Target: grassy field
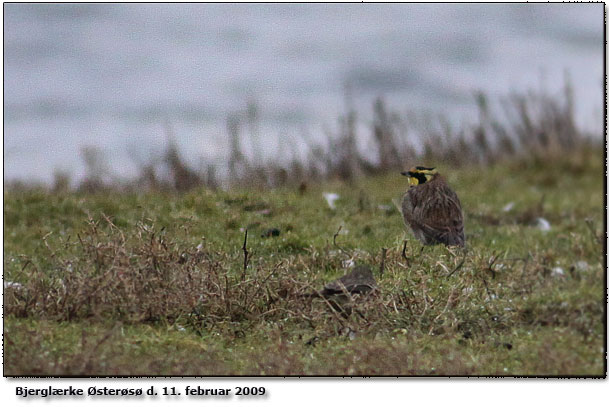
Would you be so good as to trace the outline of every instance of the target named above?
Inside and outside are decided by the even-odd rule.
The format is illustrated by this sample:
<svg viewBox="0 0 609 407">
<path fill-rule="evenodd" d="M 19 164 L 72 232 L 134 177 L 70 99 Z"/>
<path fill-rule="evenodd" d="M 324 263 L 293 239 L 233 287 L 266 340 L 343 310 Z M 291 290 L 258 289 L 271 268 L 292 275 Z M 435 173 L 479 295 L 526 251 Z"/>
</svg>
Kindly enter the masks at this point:
<svg viewBox="0 0 609 407">
<path fill-rule="evenodd" d="M 4 190 L 4 374 L 13 375 L 604 375 L 605 268 L 604 181 L 602 150 L 537 163 L 509 162 L 488 169 L 437 167 L 460 196 L 464 210 L 468 251 L 437 246 L 424 248 L 405 230 L 400 215 L 391 202 L 406 190 L 406 180 L 398 174 L 359 179 L 350 184 L 338 182 L 266 191 L 213 192 L 200 189 L 183 194 L 155 193 L 53 193 L 40 190 Z M 353 311 L 347 319 L 334 311 L 324 300 L 304 295 L 345 274 L 352 265 L 362 263 L 372 266 L 380 290 L 367 297 L 354 299 Z M 332 210 L 322 196 L 325 191 L 340 195 Z M 550 230 L 541 230 L 539 217 L 549 222 Z M 248 230 L 245 259 L 244 230 Z M 402 257 L 404 238 L 408 244 Z"/>
</svg>

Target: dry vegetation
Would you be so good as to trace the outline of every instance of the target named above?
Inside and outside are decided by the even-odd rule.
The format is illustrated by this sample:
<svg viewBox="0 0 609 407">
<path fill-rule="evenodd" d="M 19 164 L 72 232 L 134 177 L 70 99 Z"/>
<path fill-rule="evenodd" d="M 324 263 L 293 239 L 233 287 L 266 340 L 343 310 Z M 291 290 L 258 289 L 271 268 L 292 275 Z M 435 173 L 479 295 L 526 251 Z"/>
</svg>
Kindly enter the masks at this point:
<svg viewBox="0 0 609 407">
<path fill-rule="evenodd" d="M 399 113 L 388 108 L 382 98 L 377 99 L 372 106 L 373 116 L 370 132 L 358 134 L 358 112 L 350 108 L 338 121 L 336 131 L 325 129 L 325 143 L 316 143 L 303 134 L 299 140 L 308 148 L 303 160 L 296 151 L 274 160 L 264 159 L 261 154 L 258 107 L 250 102 L 245 111 L 231 115 L 227 122 L 229 148 L 225 165 L 208 164 L 201 170 L 194 169 L 186 162 L 175 141 L 175 136 L 170 125 L 165 126 L 168 144 L 164 153 L 147 160 L 139 157 L 135 150 L 131 154 L 140 174 L 132 181 L 121 180 L 109 169 L 102 151 L 95 147 L 85 147 L 81 152 L 87 174 L 77 187 L 80 191 L 91 192 L 118 189 L 125 191 L 172 191 L 183 192 L 202 187 L 215 190 L 223 186 L 238 188 L 272 188 L 299 185 L 305 186 L 312 182 L 338 179 L 349 182 L 358 177 L 382 174 L 403 169 L 406 163 L 449 163 L 451 167 L 475 165 L 487 166 L 514 159 L 536 161 L 559 158 L 575 149 L 597 146 L 600 135 L 584 132 L 575 124 L 573 94 L 570 83 L 566 81 L 561 94 L 550 94 L 540 91 L 513 93 L 492 103 L 483 92 L 474 94 L 479 118 L 477 123 L 465 124 L 456 129 L 444 115 L 416 112 Z M 53 190 L 64 191 L 72 184 L 68 173 L 56 172 Z M 246 144 L 253 145 L 254 154 L 248 157 L 243 151 Z M 363 153 L 357 146 L 363 141 L 369 148 Z"/>
<path fill-rule="evenodd" d="M 5 374 L 94 374 L 269 374 L 274 375 L 335 374 L 601 375 L 603 371 L 604 272 L 602 170 L 599 152 L 544 167 L 499 166 L 487 171 L 482 182 L 477 172 L 448 171 L 449 180 L 461 194 L 466 213 L 467 253 L 438 246 L 424 248 L 409 238 L 404 257 L 400 214 L 387 204 L 400 189 L 398 176 L 367 178 L 355 187 L 339 183 L 313 187 L 302 194 L 296 189 L 263 193 L 247 192 L 214 193 L 198 190 L 182 196 L 159 194 L 56 194 L 39 191 L 8 192 L 5 204 L 5 281 L 22 284 L 5 288 Z M 342 317 L 321 298 L 306 296 L 361 262 L 372 265 L 380 288 L 369 296 L 357 298 L 349 318 Z M 341 196 L 335 211 L 328 208 L 320 193 L 326 188 L 334 188 Z M 538 230 L 536 220 L 541 215 L 552 225 L 549 231 Z M 505 213 L 506 196 L 514 202 L 514 208 Z M 244 252 L 243 237 L 247 226 L 249 238 Z M 266 232 L 273 226 L 280 235 Z"/>
<path fill-rule="evenodd" d="M 68 191 L 65 180 L 53 190 L 23 188 L 5 189 L 4 306 L 5 375 L 604 375 L 604 237 L 602 152 L 574 126 L 568 87 L 564 104 L 542 96 L 513 97 L 508 104 L 517 113 L 508 128 L 493 118 L 482 95 L 479 100 L 481 119 L 479 125 L 455 134 L 446 125 L 440 133 L 429 132 L 425 147 L 419 151 L 409 144 L 380 100 L 375 106 L 374 137 L 380 146 L 378 163 L 370 164 L 352 148 L 354 112 L 345 122 L 344 132 L 334 139 L 338 148 L 306 166 L 252 168 L 247 172 L 265 185 L 284 185 L 266 192 L 237 187 L 247 181 L 238 170 L 253 165 L 234 153 L 233 191 L 208 189 L 214 176 L 192 172 L 181 160 L 175 146 L 170 148 L 165 160 L 173 169 L 171 182 L 156 178 L 154 166 L 147 167 L 148 189 L 104 185 L 102 178 L 88 178 L 78 191 Z M 416 160 L 435 163 L 459 194 L 465 211 L 467 251 L 436 246 L 423 248 L 409 234 L 404 247 L 403 222 L 391 203 L 406 187 L 397 173 L 381 174 Z M 379 287 L 368 296 L 353 296 L 353 313 L 341 316 L 325 299 L 308 295 L 349 270 L 355 264 L 371 264 Z M 335 209 L 329 208 L 321 193 L 331 191 L 340 195 Z M 92 153 L 88 155 L 90 169 L 103 166 Z M 548 223 L 550 230 L 540 230 L 540 217 Z M 233 130 L 238 150 L 239 130 Z"/>
</svg>

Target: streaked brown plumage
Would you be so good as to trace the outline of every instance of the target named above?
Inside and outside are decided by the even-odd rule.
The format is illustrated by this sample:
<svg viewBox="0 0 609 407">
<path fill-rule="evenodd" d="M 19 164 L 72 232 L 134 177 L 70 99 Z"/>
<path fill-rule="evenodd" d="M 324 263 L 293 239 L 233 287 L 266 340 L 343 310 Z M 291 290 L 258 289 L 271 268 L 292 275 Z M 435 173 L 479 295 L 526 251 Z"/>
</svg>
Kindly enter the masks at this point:
<svg viewBox="0 0 609 407">
<path fill-rule="evenodd" d="M 417 239 L 426 245 L 440 244 L 465 247 L 465 239 L 463 223 L 463 214 L 458 196 L 447 184 L 444 178 L 432 168 L 420 167 L 414 167 L 410 171 L 401 173 L 410 177 L 411 185 L 408 191 L 404 194 L 402 202 L 402 213 L 405 222 L 412 230 Z"/>
<path fill-rule="evenodd" d="M 326 298 L 327 298 L 333 295 L 348 293 L 353 294 L 360 293 L 364 294 L 369 292 L 376 288 L 376 282 L 373 276 L 372 271 L 369 266 L 363 265 L 356 266 L 350 273 L 340 278 L 325 285 L 323 290 L 319 294 Z"/>
<path fill-rule="evenodd" d="M 305 294 L 306 297 L 317 297 L 324 298 L 332 308 L 346 318 L 351 314 L 354 305 L 354 301 L 361 296 L 365 296 L 377 289 L 377 285 L 370 267 L 365 265 L 358 265 L 349 273 L 325 285 L 323 290 L 309 294 Z"/>
</svg>

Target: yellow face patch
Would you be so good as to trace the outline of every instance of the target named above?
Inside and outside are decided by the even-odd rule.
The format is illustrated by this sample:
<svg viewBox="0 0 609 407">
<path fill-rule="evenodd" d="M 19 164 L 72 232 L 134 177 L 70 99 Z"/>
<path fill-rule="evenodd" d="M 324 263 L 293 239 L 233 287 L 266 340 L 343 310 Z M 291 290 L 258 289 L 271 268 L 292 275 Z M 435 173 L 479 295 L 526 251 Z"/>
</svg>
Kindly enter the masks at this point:
<svg viewBox="0 0 609 407">
<path fill-rule="evenodd" d="M 436 168 L 423 167 L 417 166 L 419 167 L 413 167 L 407 172 L 401 173 L 408 176 L 409 186 L 415 186 L 424 183 L 431 180 L 437 173 Z"/>
</svg>

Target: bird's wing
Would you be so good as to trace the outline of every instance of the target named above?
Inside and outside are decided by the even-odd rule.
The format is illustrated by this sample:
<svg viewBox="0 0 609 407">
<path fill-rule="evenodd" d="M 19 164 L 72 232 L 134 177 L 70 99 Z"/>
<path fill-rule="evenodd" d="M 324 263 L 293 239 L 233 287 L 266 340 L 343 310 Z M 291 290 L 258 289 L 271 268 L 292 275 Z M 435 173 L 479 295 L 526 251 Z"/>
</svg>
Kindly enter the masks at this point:
<svg viewBox="0 0 609 407">
<path fill-rule="evenodd" d="M 323 291 L 324 295 L 330 295 L 347 292 L 352 293 L 362 293 L 367 292 L 376 287 L 376 282 L 373 277 L 372 272 L 369 268 L 356 267 L 352 272 L 330 283 L 326 284 Z"/>
<path fill-rule="evenodd" d="M 449 245 L 463 246 L 465 242 L 463 226 L 463 216 L 459 199 L 454 191 L 447 187 L 441 186 L 442 190 L 426 205 L 417 207 L 421 212 L 417 219 L 425 219 L 424 223 L 419 220 L 418 224 L 425 234 L 437 241 Z"/>
</svg>

